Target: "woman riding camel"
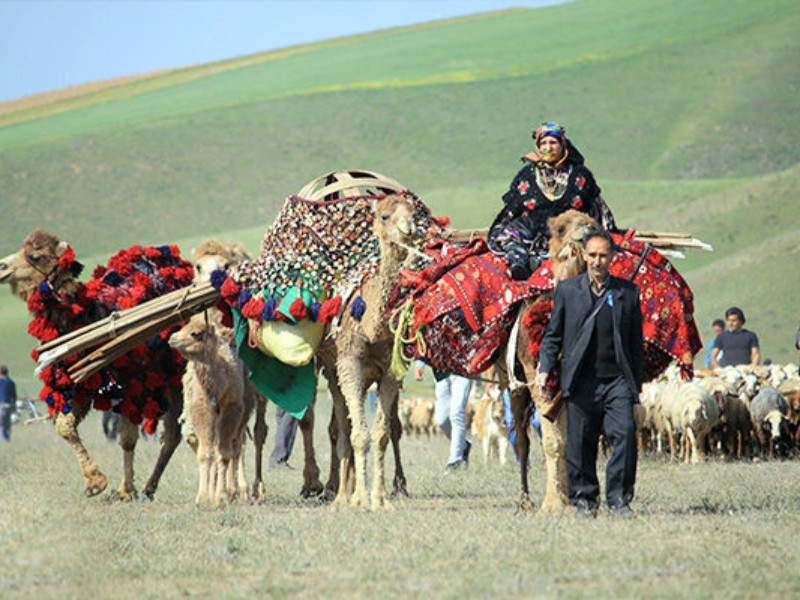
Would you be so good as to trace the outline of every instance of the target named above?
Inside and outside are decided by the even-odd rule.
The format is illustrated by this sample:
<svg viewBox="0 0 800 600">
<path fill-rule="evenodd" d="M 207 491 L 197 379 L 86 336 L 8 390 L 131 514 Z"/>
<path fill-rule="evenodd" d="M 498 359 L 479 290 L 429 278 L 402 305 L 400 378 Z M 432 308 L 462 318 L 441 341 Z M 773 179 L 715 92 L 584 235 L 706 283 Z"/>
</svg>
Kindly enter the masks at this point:
<svg viewBox="0 0 800 600">
<path fill-rule="evenodd" d="M 618 231 L 612 214 L 602 197 L 593 175 L 584 164 L 584 158 L 566 136 L 564 128 L 554 122 L 545 122 L 532 132 L 537 149 L 521 158 L 525 165 L 517 174 L 503 198 L 504 206 L 491 225 L 488 239 L 490 250 L 503 255 L 515 280 L 526 280 L 539 267 L 542 257 L 546 257 L 549 237 L 547 226 L 548 219 L 572 208 L 588 214 L 608 231 Z"/>
</svg>

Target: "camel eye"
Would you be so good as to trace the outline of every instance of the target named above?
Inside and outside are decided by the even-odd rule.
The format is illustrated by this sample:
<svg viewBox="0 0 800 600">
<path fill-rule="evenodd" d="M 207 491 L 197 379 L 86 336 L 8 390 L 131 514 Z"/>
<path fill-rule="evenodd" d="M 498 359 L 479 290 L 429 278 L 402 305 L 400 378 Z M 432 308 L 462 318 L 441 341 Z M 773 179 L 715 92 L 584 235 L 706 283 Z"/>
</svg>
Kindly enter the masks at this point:
<svg viewBox="0 0 800 600">
<path fill-rule="evenodd" d="M 231 264 L 226 262 L 223 267 L 224 272 L 225 271 L 228 271 Z"/>
<path fill-rule="evenodd" d="M 390 213 L 382 213 L 380 217 L 382 222 L 388 222 L 390 218 Z"/>
<path fill-rule="evenodd" d="M 204 336 L 204 334 L 201 330 L 200 332 L 192 332 L 191 334 L 192 338 L 198 341 L 202 340 Z"/>
<path fill-rule="evenodd" d="M 198 274 L 201 273 L 202 269 L 202 265 L 198 263 L 198 264 L 195 265 L 195 269 Z"/>
<path fill-rule="evenodd" d="M 42 255 L 35 254 L 31 254 L 29 255 L 28 256 L 28 260 L 32 263 L 36 264 L 41 260 L 42 256 Z"/>
</svg>

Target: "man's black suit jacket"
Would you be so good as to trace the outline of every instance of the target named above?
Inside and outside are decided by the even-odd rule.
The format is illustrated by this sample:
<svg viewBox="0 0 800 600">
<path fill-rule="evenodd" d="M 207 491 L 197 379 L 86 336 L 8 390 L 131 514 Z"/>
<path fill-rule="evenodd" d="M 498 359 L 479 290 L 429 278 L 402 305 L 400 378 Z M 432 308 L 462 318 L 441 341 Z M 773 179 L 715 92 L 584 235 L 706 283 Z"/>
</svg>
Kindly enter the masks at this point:
<svg viewBox="0 0 800 600">
<path fill-rule="evenodd" d="M 593 325 L 581 328 L 594 307 L 595 300 L 590 288 L 589 275 L 584 273 L 559 282 L 555 290 L 554 307 L 542 343 L 539 356 L 539 372 L 551 372 L 558 362 L 561 351 L 561 386 L 564 397 L 568 397 L 574 391 L 583 358 L 590 343 Z M 611 295 L 615 355 L 634 398 L 638 400 L 643 377 L 644 357 L 641 313 L 638 288 L 627 280 L 608 275 L 605 294 Z"/>
</svg>

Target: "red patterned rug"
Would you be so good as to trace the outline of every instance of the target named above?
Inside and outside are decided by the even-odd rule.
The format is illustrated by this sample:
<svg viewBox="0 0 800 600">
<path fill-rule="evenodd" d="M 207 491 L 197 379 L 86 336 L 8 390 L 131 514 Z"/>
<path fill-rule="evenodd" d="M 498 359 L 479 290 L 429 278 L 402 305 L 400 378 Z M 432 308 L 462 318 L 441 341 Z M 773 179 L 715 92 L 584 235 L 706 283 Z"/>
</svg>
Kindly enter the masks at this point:
<svg viewBox="0 0 800 600">
<path fill-rule="evenodd" d="M 422 331 L 426 346 L 423 354 L 412 343 L 406 346 L 406 355 L 418 357 L 438 371 L 473 376 L 489 367 L 506 345 L 510 328 L 523 301 L 537 297 L 552 290 L 554 284 L 550 261 L 546 259 L 527 282 L 510 280 L 507 267 L 502 258 L 490 252 L 482 240 L 476 240 L 465 246 L 453 246 L 439 242 L 428 247 L 426 252 L 435 258 L 433 263 L 421 273 L 403 273 L 403 280 L 392 296 L 391 308 L 399 307 L 409 297 L 413 298 L 415 314 L 412 332 Z M 677 361 L 685 377 L 691 376 L 693 358 L 702 346 L 693 316 L 693 295 L 685 281 L 667 259 L 656 250 L 634 240 L 632 230 L 626 237 L 614 235 L 614 241 L 620 248 L 610 269 L 615 276 L 629 279 L 636 272 L 633 281 L 640 289 L 645 345 L 645 378 L 649 380 L 661 373 L 671 361 Z M 530 351 L 537 353 L 548 320 L 551 303 L 547 302 L 537 307 L 524 321 L 532 340 Z"/>
</svg>

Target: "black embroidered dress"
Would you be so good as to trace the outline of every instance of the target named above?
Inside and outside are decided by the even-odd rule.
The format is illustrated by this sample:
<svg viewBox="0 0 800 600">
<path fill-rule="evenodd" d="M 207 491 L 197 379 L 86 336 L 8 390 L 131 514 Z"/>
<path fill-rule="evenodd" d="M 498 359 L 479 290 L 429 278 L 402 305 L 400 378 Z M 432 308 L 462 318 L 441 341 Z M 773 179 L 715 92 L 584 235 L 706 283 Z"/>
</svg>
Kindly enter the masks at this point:
<svg viewBox="0 0 800 600">
<path fill-rule="evenodd" d="M 527 264 L 529 259 L 547 256 L 549 239 L 547 220 L 572 208 L 588 214 L 607 230 L 618 231 L 612 214 L 602 197 L 591 171 L 585 166 L 583 156 L 569 143 L 567 160 L 557 168 L 542 162 L 535 163 L 528 156 L 522 159 L 527 163 L 517 174 L 503 197 L 504 207 L 495 219 L 490 229 L 488 240 L 490 250 L 503 255 L 508 265 Z"/>
</svg>

